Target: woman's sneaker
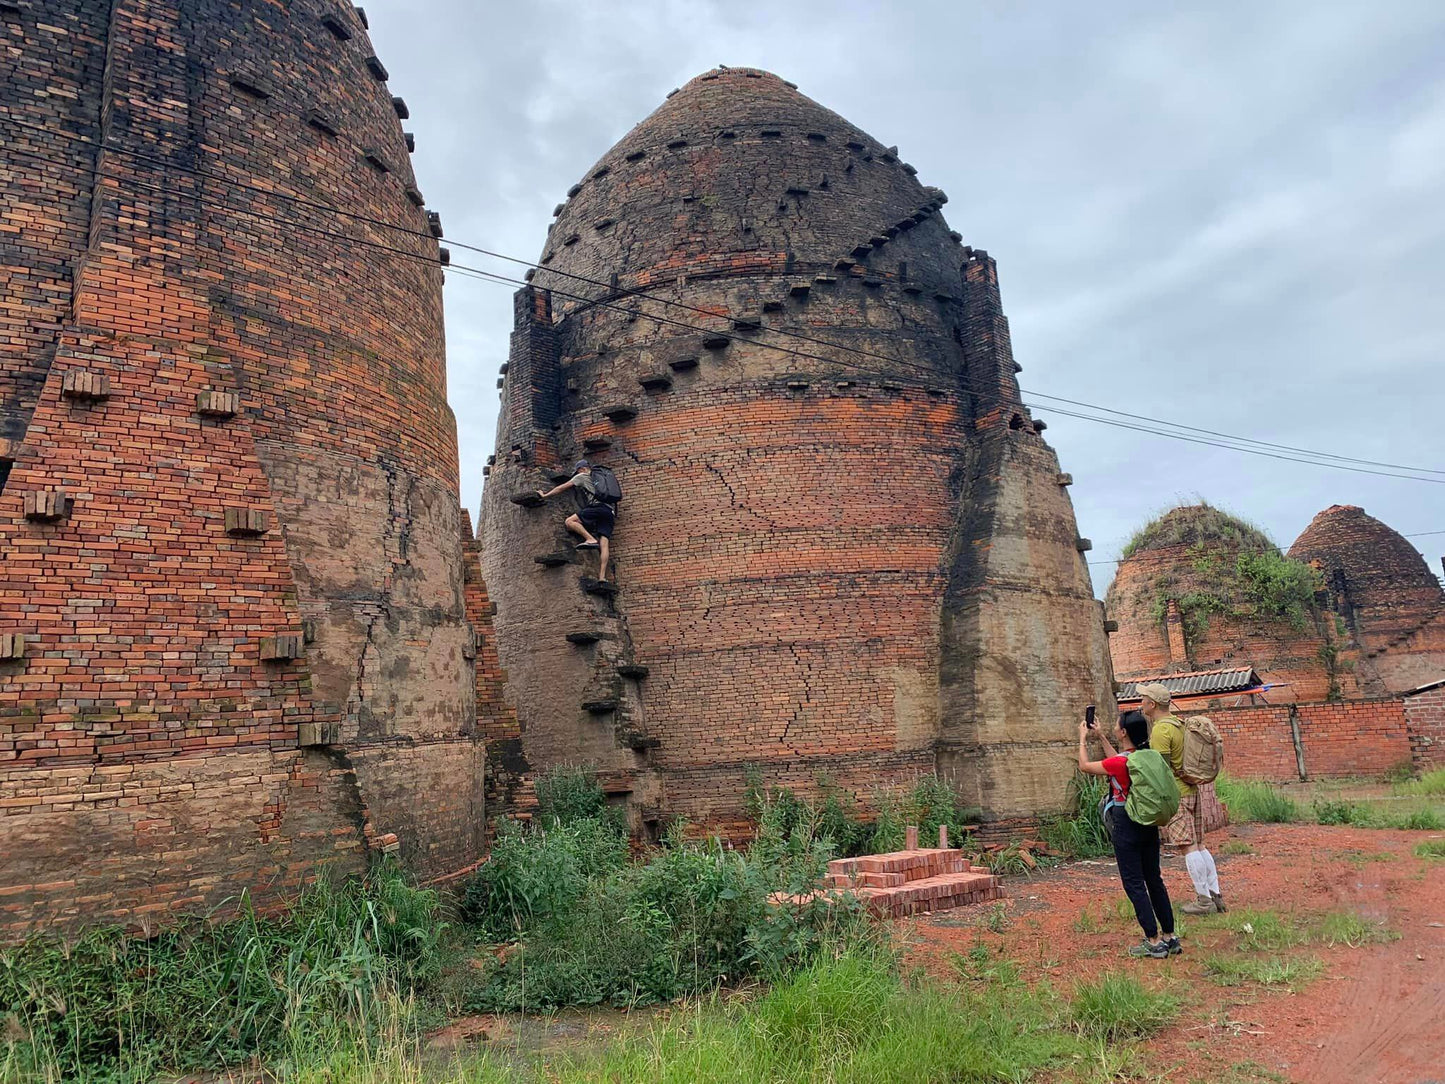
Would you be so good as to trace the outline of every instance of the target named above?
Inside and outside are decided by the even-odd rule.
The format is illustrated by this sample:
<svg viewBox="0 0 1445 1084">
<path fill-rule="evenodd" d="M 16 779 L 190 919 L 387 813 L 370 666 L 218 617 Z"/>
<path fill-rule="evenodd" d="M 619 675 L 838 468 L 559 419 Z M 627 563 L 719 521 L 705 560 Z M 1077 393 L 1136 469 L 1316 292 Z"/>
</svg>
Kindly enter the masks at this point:
<svg viewBox="0 0 1445 1084">
<path fill-rule="evenodd" d="M 1182 954 L 1182 946 L 1180 940 L 1177 936 L 1170 936 L 1163 941 L 1169 955 L 1178 955 Z"/>
<path fill-rule="evenodd" d="M 1162 959 L 1169 955 L 1169 949 L 1165 942 L 1154 943 L 1146 940 L 1129 948 L 1128 952 L 1131 957 L 1144 957 Z"/>
</svg>

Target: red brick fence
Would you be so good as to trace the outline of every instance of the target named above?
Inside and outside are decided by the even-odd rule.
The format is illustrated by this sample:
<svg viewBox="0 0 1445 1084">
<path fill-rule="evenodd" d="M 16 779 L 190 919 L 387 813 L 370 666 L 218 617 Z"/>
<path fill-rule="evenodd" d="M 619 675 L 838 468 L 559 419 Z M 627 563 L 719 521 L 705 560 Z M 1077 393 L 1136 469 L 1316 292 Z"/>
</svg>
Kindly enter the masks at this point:
<svg viewBox="0 0 1445 1084">
<path fill-rule="evenodd" d="M 1422 771 L 1445 766 L 1445 686 L 1403 697 L 1356 701 L 1306 703 L 1211 710 L 1209 714 L 1220 730 L 1226 745 L 1226 772 L 1237 777 L 1283 782 L 1312 778 L 1381 775 L 1407 761 Z"/>
</svg>

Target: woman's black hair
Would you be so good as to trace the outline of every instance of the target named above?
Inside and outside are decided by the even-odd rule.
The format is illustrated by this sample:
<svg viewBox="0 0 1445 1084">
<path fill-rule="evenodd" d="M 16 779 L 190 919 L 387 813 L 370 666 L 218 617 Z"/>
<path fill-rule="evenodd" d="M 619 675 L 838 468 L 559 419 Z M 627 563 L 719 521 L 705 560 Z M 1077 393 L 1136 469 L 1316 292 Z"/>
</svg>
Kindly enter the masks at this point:
<svg viewBox="0 0 1445 1084">
<path fill-rule="evenodd" d="M 1126 734 L 1136 749 L 1143 749 L 1148 747 L 1148 723 L 1143 713 L 1137 710 L 1132 710 L 1121 715 L 1118 728 Z"/>
</svg>

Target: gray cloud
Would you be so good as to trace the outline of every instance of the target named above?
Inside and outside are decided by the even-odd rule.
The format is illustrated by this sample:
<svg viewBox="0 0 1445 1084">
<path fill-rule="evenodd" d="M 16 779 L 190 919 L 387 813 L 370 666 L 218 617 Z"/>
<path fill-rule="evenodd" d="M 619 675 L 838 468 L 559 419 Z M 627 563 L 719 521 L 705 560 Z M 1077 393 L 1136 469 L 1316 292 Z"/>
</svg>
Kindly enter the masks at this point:
<svg viewBox="0 0 1445 1084">
<path fill-rule="evenodd" d="M 413 110 L 418 181 L 452 237 L 529 259 L 539 254 L 553 206 L 596 159 L 677 85 L 718 63 L 770 68 L 888 144 L 897 143 L 925 181 L 949 191 L 949 223 L 997 258 L 1025 387 L 1167 419 L 1341 454 L 1445 469 L 1445 384 L 1440 374 L 1445 332 L 1445 7 L 1430 0 L 1359 3 L 1034 4 L 692 3 L 585 4 L 394 0 L 368 5 L 374 43 Z M 1198 495 L 1247 516 L 1286 546 L 1316 512 L 1333 503 L 1357 503 L 1403 532 L 1445 529 L 1445 488 L 1242 455 L 1059 417 L 1040 407 L 1065 469 L 1073 472 L 1079 524 L 1105 559 L 1151 514 Z M 461 438 L 464 503 L 476 510 L 497 414 L 496 378 L 510 331 L 510 290 L 451 274 L 447 289 L 450 389 Z M 455 251 L 456 260 L 520 277 L 522 268 Z M 1445 536 L 1416 539 L 1437 569 Z M 1096 565 L 1096 587 L 1102 594 L 1113 568 Z"/>
</svg>

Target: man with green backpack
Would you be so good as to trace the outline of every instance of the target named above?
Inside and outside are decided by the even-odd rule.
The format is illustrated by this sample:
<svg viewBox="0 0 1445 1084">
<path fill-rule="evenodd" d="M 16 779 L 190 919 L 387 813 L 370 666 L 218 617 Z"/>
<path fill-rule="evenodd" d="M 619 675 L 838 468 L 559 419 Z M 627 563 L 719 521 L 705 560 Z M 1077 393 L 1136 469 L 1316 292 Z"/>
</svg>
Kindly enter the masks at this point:
<svg viewBox="0 0 1445 1084">
<path fill-rule="evenodd" d="M 1078 768 L 1083 773 L 1108 777 L 1109 795 L 1101 812 L 1114 847 L 1120 877 L 1146 939 L 1128 950 L 1135 957 L 1163 958 L 1183 951 L 1175 931 L 1173 910 L 1160 871 L 1160 827 L 1171 820 L 1180 802 L 1173 772 L 1161 754 L 1148 747 L 1148 727 L 1144 716 L 1137 711 L 1125 713 L 1118 726 L 1122 753 L 1117 755 L 1104 734 L 1098 734 L 1109 757 L 1101 761 L 1088 760 L 1087 737 L 1093 728 L 1092 706 L 1079 728 Z"/>
<path fill-rule="evenodd" d="M 1182 721 L 1170 713 L 1171 694 L 1163 683 L 1149 683 L 1140 687 L 1141 711 L 1150 724 L 1149 745 L 1167 760 L 1178 782 L 1181 796 L 1178 812 L 1165 827 L 1162 836 L 1163 844 L 1183 851 L 1187 870 L 1195 890 L 1196 900 L 1181 907 L 1181 912 L 1190 915 L 1207 915 L 1226 911 L 1214 859 L 1204 844 L 1202 787 L 1213 783 L 1223 763 L 1222 741 L 1216 727 L 1206 716 L 1194 716 Z"/>
</svg>

